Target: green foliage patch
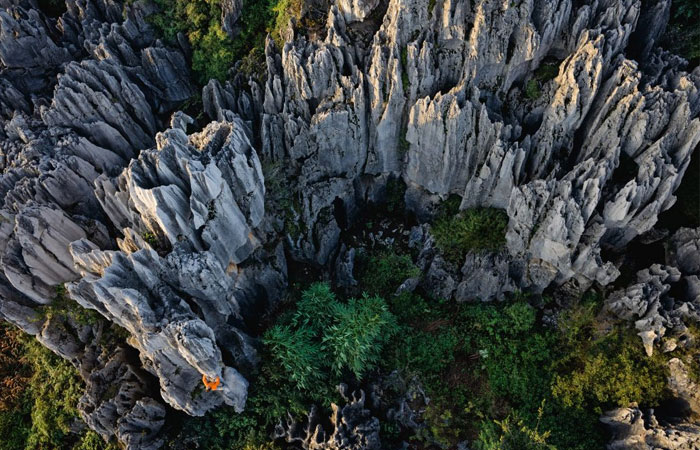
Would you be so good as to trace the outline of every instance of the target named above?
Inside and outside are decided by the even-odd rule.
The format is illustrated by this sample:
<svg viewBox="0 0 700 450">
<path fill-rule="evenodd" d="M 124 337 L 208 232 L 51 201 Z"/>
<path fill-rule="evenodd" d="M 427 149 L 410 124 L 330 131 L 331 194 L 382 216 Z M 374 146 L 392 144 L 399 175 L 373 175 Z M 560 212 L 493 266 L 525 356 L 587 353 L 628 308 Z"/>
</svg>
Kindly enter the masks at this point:
<svg viewBox="0 0 700 450">
<path fill-rule="evenodd" d="M 280 31 L 286 24 L 290 17 L 300 15 L 301 0 L 265 0 L 245 2 L 238 23 L 241 28 L 235 39 L 231 39 L 221 28 L 221 0 L 151 0 L 159 7 L 160 12 L 149 16 L 149 20 L 163 38 L 172 44 L 176 42 L 178 33 L 182 33 L 187 37 L 192 49 L 192 70 L 199 84 L 206 84 L 211 78 L 224 81 L 236 61 L 241 61 L 241 70 L 248 75 L 262 79 L 265 69 L 264 46 L 265 38 L 268 32 L 281 44 Z"/>
<path fill-rule="evenodd" d="M 77 409 L 78 402 L 83 392 L 83 383 L 74 367 L 68 362 L 54 354 L 35 339 L 3 324 L 0 328 L 1 333 L 10 334 L 21 347 L 22 354 L 21 359 L 26 366 L 26 371 L 31 374 L 18 402 L 5 409 L 0 410 L 0 450 L 29 450 L 58 448 L 80 450 L 96 450 L 117 448 L 112 445 L 105 444 L 102 438 L 91 432 L 73 432 L 75 423 L 80 421 Z"/>
<path fill-rule="evenodd" d="M 435 221 L 432 228 L 432 232 L 438 247 L 448 261 L 460 265 L 467 252 L 493 252 L 501 250 L 505 244 L 505 237 L 508 221 L 508 217 L 505 211 L 492 208 L 472 208 L 454 214 L 446 213 L 439 216 Z"/>
<path fill-rule="evenodd" d="M 319 382 L 318 376 L 326 372 L 339 377 L 347 370 L 359 379 L 370 369 L 376 366 L 382 346 L 393 332 L 396 326 L 395 319 L 389 311 L 385 301 L 377 296 L 364 295 L 358 299 L 350 299 L 346 302 L 340 302 L 326 283 L 314 283 L 304 292 L 298 304 L 292 325 L 276 325 L 264 335 L 264 341 L 272 350 L 273 357 L 297 384 L 298 388 L 304 390 Z"/>
<path fill-rule="evenodd" d="M 420 276 L 420 270 L 414 265 L 410 256 L 402 253 L 393 249 L 387 249 L 374 254 L 361 254 L 358 260 L 358 276 L 363 280 L 362 289 L 382 297 L 387 298 L 393 295 L 400 284 L 407 279 Z"/>
<path fill-rule="evenodd" d="M 36 308 L 41 318 L 49 320 L 53 318 L 66 319 L 70 318 L 76 323 L 80 325 L 94 325 L 102 318 L 96 311 L 84 308 L 68 296 L 65 286 L 62 284 L 56 286 L 56 295 L 50 304 Z"/>
<path fill-rule="evenodd" d="M 340 398 L 335 386 L 353 376 L 360 378 L 377 365 L 383 346 L 393 334 L 396 325 L 387 305 L 380 297 L 367 295 L 344 302 L 337 298 L 327 283 L 314 283 L 303 291 L 294 311 L 281 315 L 277 323 L 264 333 L 260 368 L 250 379 L 249 393 L 245 411 L 237 415 L 231 408 L 220 408 L 203 418 L 186 418 L 180 426 L 175 426 L 168 447 L 173 448 L 187 448 L 183 442 L 196 441 L 201 448 L 220 449 L 238 448 L 245 449 L 271 449 L 276 447 L 268 441 L 272 427 L 289 414 L 296 418 L 305 417 L 312 405 L 328 408 L 332 402 L 339 403 Z"/>
<path fill-rule="evenodd" d="M 598 421 L 600 411 L 632 402 L 653 406 L 663 398 L 664 370 L 662 357 L 647 358 L 637 337 L 622 325 L 616 326 L 613 332 L 601 335 L 596 326 L 596 317 L 601 301 L 595 293 L 589 293 L 559 314 L 556 327 L 543 325 L 538 310 L 530 305 L 529 296 L 520 294 L 501 304 L 485 303 L 460 304 L 428 299 L 416 293 L 405 292 L 388 298 L 391 312 L 398 318 L 399 330 L 385 347 L 381 365 L 383 373 L 397 369 L 407 378 L 418 377 L 431 401 L 423 416 L 427 429 L 412 439 L 449 447 L 465 439 L 474 441 L 477 449 L 602 449 L 607 438 Z M 401 276 L 386 284 L 373 281 L 374 274 L 368 271 L 357 279 L 371 292 L 396 290 Z M 456 200 L 444 210 L 455 209 Z M 399 257 L 383 255 L 387 260 Z"/>
<path fill-rule="evenodd" d="M 535 100 L 541 96 L 541 90 L 538 81 L 533 78 L 526 83 L 525 88 L 525 92 L 524 90 L 525 97 L 531 100 Z"/>
<path fill-rule="evenodd" d="M 700 27 L 697 26 L 700 21 L 700 3 L 696 0 L 674 0 L 671 5 L 671 15 L 665 34 L 662 39 L 662 45 L 669 50 L 689 60 L 691 67 L 696 66 L 700 61 Z"/>
<path fill-rule="evenodd" d="M 625 406 L 632 402 L 656 404 L 663 398 L 666 378 L 666 362 L 661 355 L 656 354 L 652 357 L 647 357 L 639 341 L 639 337 L 630 331 L 618 329 L 614 332 L 577 350 L 573 348 L 559 363 L 576 369 L 555 377 L 552 392 L 564 405 L 581 409 L 591 409 L 600 414 L 607 408 Z"/>
</svg>

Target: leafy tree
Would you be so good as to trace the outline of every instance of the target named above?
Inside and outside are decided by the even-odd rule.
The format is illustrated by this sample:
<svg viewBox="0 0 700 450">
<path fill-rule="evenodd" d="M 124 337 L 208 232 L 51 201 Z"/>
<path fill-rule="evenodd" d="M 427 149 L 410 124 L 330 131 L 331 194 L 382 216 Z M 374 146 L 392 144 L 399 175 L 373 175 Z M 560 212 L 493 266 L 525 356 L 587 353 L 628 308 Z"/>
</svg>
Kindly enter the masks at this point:
<svg viewBox="0 0 700 450">
<path fill-rule="evenodd" d="M 382 346 L 396 328 L 396 321 L 382 297 L 364 295 L 361 299 L 350 299 L 346 304 L 338 301 L 327 283 L 313 283 L 302 295 L 290 324 L 273 326 L 265 335 L 264 341 L 273 356 L 302 390 L 307 390 L 320 381 L 319 375 L 330 370 L 337 376 L 346 368 L 359 378 L 378 363 Z"/>
<path fill-rule="evenodd" d="M 350 299 L 347 304 L 338 304 L 333 311 L 334 323 L 324 331 L 323 343 L 325 347 L 333 357 L 332 369 L 336 374 L 340 374 L 347 367 L 357 378 L 361 378 L 367 371 L 378 363 L 382 346 L 396 329 L 396 322 L 383 299 L 377 296 L 371 297 L 365 294 L 361 299 Z"/>
<path fill-rule="evenodd" d="M 330 325 L 334 313 L 340 305 L 335 295 L 332 291 L 328 283 L 314 283 L 301 293 L 301 298 L 297 303 L 297 309 L 293 321 L 297 326 L 307 326 L 316 333 L 321 333 L 323 329 Z"/>
<path fill-rule="evenodd" d="M 164 39 L 172 44 L 176 42 L 178 33 L 183 33 L 187 38 L 192 48 L 192 69 L 199 84 L 205 84 L 212 78 L 224 81 L 227 77 L 229 71 L 237 61 L 241 61 L 241 71 L 261 79 L 265 71 L 264 45 L 266 36 L 269 31 L 280 47 L 282 44 L 281 31 L 292 17 L 300 19 L 303 2 L 299 0 L 264 0 L 244 2 L 238 23 L 240 30 L 233 40 L 221 28 L 221 0 L 152 0 L 161 10 L 157 13 L 149 16 L 149 20 Z"/>
</svg>

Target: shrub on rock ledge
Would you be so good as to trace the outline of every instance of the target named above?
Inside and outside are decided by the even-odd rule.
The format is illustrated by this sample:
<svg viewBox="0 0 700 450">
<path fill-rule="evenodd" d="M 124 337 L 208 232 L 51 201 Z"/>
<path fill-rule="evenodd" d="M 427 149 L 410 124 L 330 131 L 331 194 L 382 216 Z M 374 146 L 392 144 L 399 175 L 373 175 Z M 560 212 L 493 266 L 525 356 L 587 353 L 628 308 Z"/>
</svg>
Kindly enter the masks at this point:
<svg viewBox="0 0 700 450">
<path fill-rule="evenodd" d="M 475 208 L 465 210 L 453 215 L 444 214 L 435 221 L 432 230 L 437 246 L 448 261 L 459 265 L 467 252 L 490 252 L 499 251 L 505 244 L 505 237 L 508 221 L 508 217 L 505 211 L 492 208 Z"/>
</svg>

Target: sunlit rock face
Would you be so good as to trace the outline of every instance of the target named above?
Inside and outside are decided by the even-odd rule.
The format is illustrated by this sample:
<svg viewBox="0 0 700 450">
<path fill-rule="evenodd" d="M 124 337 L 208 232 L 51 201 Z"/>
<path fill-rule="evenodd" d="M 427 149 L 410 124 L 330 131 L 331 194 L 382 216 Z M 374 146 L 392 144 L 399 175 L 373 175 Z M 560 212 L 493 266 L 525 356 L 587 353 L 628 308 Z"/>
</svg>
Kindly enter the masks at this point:
<svg viewBox="0 0 700 450">
<path fill-rule="evenodd" d="M 654 231 L 660 213 L 670 208 L 700 137 L 700 69 L 689 72 L 685 61 L 657 47 L 668 17 L 670 1 L 604 0 L 589 2 L 526 0 L 516 3 L 491 1 L 359 0 L 317 1 L 327 13 L 321 31 L 307 37 L 287 29 L 282 49 L 269 38 L 265 49 L 267 75 L 260 81 L 234 73 L 225 83 L 212 80 L 201 89 L 202 113 L 197 122 L 177 109 L 200 90 L 189 75 L 187 45 L 162 43 L 145 19 L 155 8 L 147 1 L 66 0 L 66 12 L 56 19 L 46 16 L 33 0 L 0 0 L 0 256 L 0 314 L 82 369 L 88 388 L 79 408 L 87 424 L 106 438 L 115 436 L 129 448 L 159 448 L 166 405 L 199 416 L 222 404 L 245 409 L 249 373 L 258 361 L 253 327 L 286 290 L 288 261 L 307 263 L 327 273 L 355 250 L 339 248 L 340 239 L 367 205 L 385 200 L 388 180 L 400 179 L 406 184 L 405 203 L 422 223 L 433 217 L 437 205 L 451 196 L 461 196 L 461 209 L 483 206 L 505 209 L 509 219 L 504 251 L 494 255 L 469 254 L 457 267 L 442 258 L 425 222 L 411 232 L 423 277 L 412 281 L 435 296 L 458 300 L 495 300 L 519 289 L 538 293 L 559 285 L 580 292 L 595 283 L 603 287 L 617 281 L 621 268 L 604 255 L 622 251 Z M 648 354 L 662 350 L 664 338 L 696 316 L 700 293 L 699 230 L 681 229 L 669 239 L 666 262 L 639 270 L 628 286 L 616 286 L 605 301 L 610 313 L 633 321 Z M 42 307 L 52 303 L 62 285 L 68 299 L 101 314 L 99 325 L 43 318 Z M 96 342 L 110 323 L 126 329 L 129 344 L 102 355 Z M 238 32 L 242 1 L 222 1 L 222 28 L 232 36 Z M 648 436 L 659 431 L 641 427 L 638 410 L 623 410 L 610 418 Z M 124 384 L 116 397 L 106 399 L 99 385 L 105 382 Z M 222 381 L 217 391 L 203 391 L 202 376 Z M 266 181 L 263 167 L 281 167 Z M 281 195 L 288 199 L 283 210 L 273 201 Z"/>
<path fill-rule="evenodd" d="M 145 367 L 159 378 L 162 399 L 192 415 L 200 415 L 224 402 L 241 412 L 245 404 L 247 382 L 237 371 L 223 362 L 223 351 L 241 365 L 254 365 L 255 352 L 250 338 L 232 324 L 241 322 L 241 302 L 247 301 L 234 286 L 240 281 L 236 268 L 261 245 L 254 231 L 263 218 L 264 188 L 259 160 L 249 142 L 243 122 L 232 123 L 212 122 L 202 132 L 187 136 L 181 127 L 169 129 L 157 135 L 158 148 L 142 151 L 117 178 L 101 177 L 95 181 L 97 197 L 113 224 L 124 227 L 124 239 L 118 242 L 121 251 L 104 251 L 88 239 L 75 240 L 69 248 L 83 278 L 67 286 L 71 296 L 86 307 L 98 310 L 101 314 L 129 331 Z M 222 388 L 197 394 L 203 376 L 222 379 Z M 184 126 L 189 118 L 180 114 L 174 124 Z M 167 255 L 158 255 L 165 252 L 160 246 L 168 247 Z M 152 236 L 148 244 L 143 235 Z"/>
<path fill-rule="evenodd" d="M 552 284 L 575 280 L 582 288 L 594 282 L 606 284 L 615 279 L 618 271 L 600 257 L 601 248 L 619 249 L 653 227 L 659 213 L 674 204 L 673 193 L 689 163 L 690 154 L 700 138 L 697 73 L 684 73 L 672 55 L 656 50 L 645 68 L 624 55 L 640 15 L 638 2 L 611 2 L 574 7 L 570 2 L 523 2 L 505 9 L 497 3 L 438 2 L 430 12 L 425 2 L 393 2 L 389 6 L 365 52 L 349 51 L 351 23 L 345 19 L 346 4 L 331 7 L 325 41 L 307 42 L 303 37 L 285 45 L 280 58 L 270 47 L 262 132 L 264 153 L 272 158 L 298 161 L 303 231 L 291 241 L 300 258 L 324 263 L 341 226 L 324 212 L 340 205 L 350 215 L 363 201 L 376 195 L 387 173 L 401 176 L 409 187 L 406 200 L 417 214 L 429 214 L 432 204 L 454 193 L 463 197 L 462 207 L 491 206 L 509 210 L 508 252 L 511 262 L 512 286 L 540 291 Z M 537 99 L 524 94 L 525 86 L 539 67 L 554 59 L 554 77 L 541 85 Z M 620 159 L 633 160 L 635 173 L 621 174 Z"/>
</svg>

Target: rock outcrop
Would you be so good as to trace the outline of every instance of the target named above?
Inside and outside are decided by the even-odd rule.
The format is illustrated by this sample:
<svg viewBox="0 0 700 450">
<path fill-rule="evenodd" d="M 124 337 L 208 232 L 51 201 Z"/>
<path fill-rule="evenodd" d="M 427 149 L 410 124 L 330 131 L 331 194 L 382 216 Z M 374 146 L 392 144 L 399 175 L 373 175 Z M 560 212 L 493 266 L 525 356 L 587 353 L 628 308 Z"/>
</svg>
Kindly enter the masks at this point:
<svg viewBox="0 0 700 450">
<path fill-rule="evenodd" d="M 683 450 L 697 448 L 700 444 L 700 428 L 695 425 L 686 423 L 674 425 L 661 425 L 651 411 L 644 413 L 634 406 L 630 408 L 621 408 L 607 412 L 600 420 L 610 428 L 613 434 L 613 439 L 606 447 L 610 450 L 647 450 L 656 449 Z"/>
<path fill-rule="evenodd" d="M 305 450 L 377 450 L 382 448 L 379 433 L 379 420 L 371 415 L 365 407 L 365 395 L 363 391 L 349 396 L 347 385 L 342 385 L 338 388 L 348 404 L 341 407 L 335 404 L 331 405 L 332 413 L 330 418 L 331 430 L 325 431 L 317 409 L 312 409 L 305 424 L 301 424 L 289 418 L 285 424 L 281 423 L 276 427 L 274 435 L 275 439 L 285 439 L 288 443 L 299 446 Z"/>
<path fill-rule="evenodd" d="M 244 409 L 250 370 L 257 362 L 255 326 L 286 290 L 288 259 L 334 273 L 338 281 L 353 287 L 354 249 L 340 242 L 368 205 L 386 202 L 389 181 L 406 184 L 402 201 L 420 222 L 408 236 L 424 276 L 406 281 L 402 289 L 422 288 L 437 298 L 494 300 L 518 289 L 538 293 L 564 285 L 576 291 L 615 284 L 621 269 L 608 257 L 653 234 L 660 214 L 670 208 L 700 140 L 700 69 L 686 70 L 687 62 L 657 47 L 671 8 L 669 0 L 603 0 L 588 2 L 525 0 L 518 3 L 456 0 L 343 0 L 313 3 L 325 22 L 303 34 L 290 22 L 282 49 L 269 37 L 265 45 L 266 73 L 262 83 L 238 73 L 224 83 L 212 79 L 200 92 L 204 115 L 198 123 L 177 109 L 200 90 L 189 77 L 187 43 L 163 44 L 146 20 L 157 8 L 149 1 L 68 0 L 60 17 L 49 17 L 35 0 L 0 0 L 0 317 L 15 324 L 79 368 L 88 388 L 79 408 L 87 424 L 107 439 L 115 437 L 129 448 L 159 448 L 166 405 L 199 416 L 222 404 Z M 666 260 L 640 271 L 629 286 L 616 285 L 605 301 L 609 312 L 634 323 L 649 354 L 684 333 L 688 321 L 697 321 L 700 296 L 699 229 L 680 229 L 668 240 Z M 505 248 L 497 254 L 466 254 L 457 266 L 443 259 L 427 223 L 449 196 L 460 196 L 460 208 L 489 207 L 504 209 L 509 217 Z M 322 440 L 313 417 L 306 428 L 290 425 L 282 434 L 306 448 L 378 448 L 378 424 L 365 412 L 362 396 L 333 411 L 335 430 Z M 626 424 L 618 445 L 694 442 L 695 437 L 678 428 L 649 427 L 636 409 L 615 413 L 608 421 Z M 64 290 L 61 299 L 100 313 L 94 324 L 45 317 L 42 313 Z M 222 0 L 222 30 L 235 37 L 245 1 Z M 107 350 L 92 341 L 118 324 L 130 337 Z M 202 376 L 221 379 L 221 389 L 203 392 Z M 103 390 L 109 383 L 122 386 L 114 393 Z"/>
</svg>

